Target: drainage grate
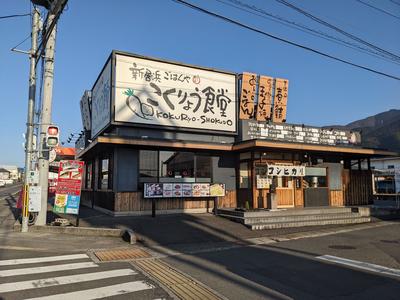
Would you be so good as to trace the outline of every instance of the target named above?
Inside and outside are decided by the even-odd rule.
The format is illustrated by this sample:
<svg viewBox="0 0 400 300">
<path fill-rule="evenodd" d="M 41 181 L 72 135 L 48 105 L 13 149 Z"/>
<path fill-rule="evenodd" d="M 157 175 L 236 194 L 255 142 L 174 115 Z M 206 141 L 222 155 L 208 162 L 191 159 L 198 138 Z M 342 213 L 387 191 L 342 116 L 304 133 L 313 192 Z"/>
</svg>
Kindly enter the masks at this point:
<svg viewBox="0 0 400 300">
<path fill-rule="evenodd" d="M 141 249 L 136 248 L 134 249 L 117 249 L 109 250 L 95 251 L 94 254 L 100 261 L 107 261 L 124 260 L 128 260 L 151 257 L 149 253 Z"/>
<path fill-rule="evenodd" d="M 331 245 L 328 247 L 332 249 L 343 250 L 351 250 L 356 249 L 356 247 L 347 245 Z"/>
</svg>

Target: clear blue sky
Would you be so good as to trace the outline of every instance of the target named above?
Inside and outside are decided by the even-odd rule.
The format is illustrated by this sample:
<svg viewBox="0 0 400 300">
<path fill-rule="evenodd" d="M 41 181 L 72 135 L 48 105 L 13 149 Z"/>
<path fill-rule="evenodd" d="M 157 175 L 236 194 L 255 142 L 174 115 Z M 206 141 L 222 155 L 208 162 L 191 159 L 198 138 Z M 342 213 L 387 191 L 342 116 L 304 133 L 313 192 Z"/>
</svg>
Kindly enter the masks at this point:
<svg viewBox="0 0 400 300">
<path fill-rule="evenodd" d="M 104 1 L 88 1 L 70 0 L 67 9 L 60 18 L 57 36 L 53 107 L 53 122 L 61 127 L 63 141 L 72 132 L 79 132 L 81 128 L 79 101 L 85 89 L 90 89 L 112 49 L 237 72 L 244 71 L 290 79 L 287 122 L 320 126 L 332 124 L 343 124 L 400 106 L 400 82 L 348 66 L 287 45 L 187 8 L 168 0 L 130 1 L 126 0 Z M 11 48 L 27 37 L 30 32 L 30 17 L 0 19 L 0 80 L 1 84 L 0 105 L 0 163 L 23 165 L 24 155 L 22 146 L 26 120 L 28 89 L 28 59 L 26 55 L 9 52 Z M 371 9 L 354 0 L 323 1 L 313 0 L 288 0 L 332 23 L 381 47 L 400 55 L 400 20 Z M 400 77 L 399 65 L 387 62 L 315 37 L 213 0 L 199 1 L 188 1 L 246 24 L 328 53 Z M 336 34 L 273 0 L 264 1 L 242 0 L 270 12 L 317 29 Z M 29 0 L 1 0 L 0 16 L 28 12 L 30 8 Z M 364 0 L 400 17 L 400 7 L 389 0 Z M 18 48 L 26 50 L 30 47 L 30 39 Z"/>
</svg>

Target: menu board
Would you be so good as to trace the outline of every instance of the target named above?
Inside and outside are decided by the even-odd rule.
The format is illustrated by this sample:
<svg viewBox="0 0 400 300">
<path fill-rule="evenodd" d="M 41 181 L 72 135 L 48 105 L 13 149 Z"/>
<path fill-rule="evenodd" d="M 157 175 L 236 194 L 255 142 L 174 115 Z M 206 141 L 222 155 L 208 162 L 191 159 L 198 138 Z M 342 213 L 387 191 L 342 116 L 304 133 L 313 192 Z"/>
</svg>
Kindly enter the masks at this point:
<svg viewBox="0 0 400 300">
<path fill-rule="evenodd" d="M 361 136 L 359 132 L 335 129 L 333 128 L 323 128 L 292 124 L 258 122 L 254 120 L 243 120 L 241 128 L 242 128 L 241 140 L 262 139 L 277 141 L 300 143 L 331 145 L 353 145 L 361 143 Z"/>
<path fill-rule="evenodd" d="M 81 190 L 81 185 L 84 163 L 83 161 L 68 160 L 60 161 L 58 177 L 54 204 L 53 211 L 57 213 L 78 214 L 79 210 Z"/>
<path fill-rule="evenodd" d="M 210 197 L 225 196 L 225 184 L 216 183 L 212 184 L 206 183 L 144 183 L 144 198 L 163 198 L 186 197 Z"/>
</svg>

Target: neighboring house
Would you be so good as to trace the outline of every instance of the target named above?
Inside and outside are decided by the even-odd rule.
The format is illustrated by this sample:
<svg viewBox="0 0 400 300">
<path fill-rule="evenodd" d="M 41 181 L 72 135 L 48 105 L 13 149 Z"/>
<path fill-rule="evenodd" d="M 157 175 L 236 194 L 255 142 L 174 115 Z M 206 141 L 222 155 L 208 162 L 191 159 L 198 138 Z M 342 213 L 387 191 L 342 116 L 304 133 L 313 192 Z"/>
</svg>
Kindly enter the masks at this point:
<svg viewBox="0 0 400 300">
<path fill-rule="evenodd" d="M 375 158 L 371 159 L 370 163 L 373 170 L 375 187 L 375 193 L 382 194 L 387 194 L 400 193 L 400 156 L 395 157 L 389 157 Z M 366 163 L 364 163 L 364 164 L 366 168 Z"/>
<path fill-rule="evenodd" d="M 9 174 L 9 179 L 15 180 L 16 181 L 20 179 L 21 178 L 21 174 L 19 168 L 17 166 L 9 165 L 0 165 L 0 168 L 2 168 L 8 171 L 9 171 L 10 175 Z"/>
<path fill-rule="evenodd" d="M 10 171 L 7 170 L 3 168 L 0 168 L 0 180 L 6 180 L 10 179 Z"/>
</svg>

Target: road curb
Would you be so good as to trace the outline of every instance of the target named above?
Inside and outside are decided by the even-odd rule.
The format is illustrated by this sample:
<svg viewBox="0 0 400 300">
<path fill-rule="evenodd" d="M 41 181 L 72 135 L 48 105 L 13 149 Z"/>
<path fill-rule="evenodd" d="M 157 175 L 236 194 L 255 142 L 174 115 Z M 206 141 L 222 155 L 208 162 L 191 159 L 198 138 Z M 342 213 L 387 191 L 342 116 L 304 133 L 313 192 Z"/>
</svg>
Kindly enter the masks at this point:
<svg viewBox="0 0 400 300">
<path fill-rule="evenodd" d="M 65 227 L 59 226 L 36 225 L 34 225 L 29 227 L 29 232 L 59 233 L 82 236 L 89 236 L 112 237 L 122 237 L 125 230 L 121 229 L 105 228 L 78 227 L 67 226 Z M 21 225 L 17 219 L 14 225 L 14 231 L 21 231 Z"/>
</svg>

